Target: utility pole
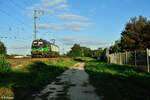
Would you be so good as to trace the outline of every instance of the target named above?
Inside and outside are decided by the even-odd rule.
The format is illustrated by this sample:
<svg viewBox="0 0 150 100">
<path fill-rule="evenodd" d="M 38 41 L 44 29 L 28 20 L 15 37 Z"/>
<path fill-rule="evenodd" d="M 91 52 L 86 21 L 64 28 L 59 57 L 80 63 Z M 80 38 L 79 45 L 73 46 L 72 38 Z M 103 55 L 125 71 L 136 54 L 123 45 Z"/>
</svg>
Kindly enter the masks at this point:
<svg viewBox="0 0 150 100">
<path fill-rule="evenodd" d="M 37 10 L 34 10 L 34 40 L 36 40 L 36 31 L 37 33 L 36 28 L 36 21 L 37 15 L 36 17 L 37 13 Z"/>
</svg>

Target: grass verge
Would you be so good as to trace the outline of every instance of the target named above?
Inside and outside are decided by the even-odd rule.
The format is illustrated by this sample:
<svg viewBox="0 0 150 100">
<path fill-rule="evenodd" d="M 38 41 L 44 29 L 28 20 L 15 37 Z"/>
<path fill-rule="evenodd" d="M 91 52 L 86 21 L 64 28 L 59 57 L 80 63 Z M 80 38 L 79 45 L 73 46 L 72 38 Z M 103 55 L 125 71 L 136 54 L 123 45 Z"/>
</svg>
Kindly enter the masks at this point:
<svg viewBox="0 0 150 100">
<path fill-rule="evenodd" d="M 96 88 L 96 92 L 105 100 L 150 100 L 150 74 L 142 71 L 138 69 L 132 68 L 125 65 L 120 65 L 104 63 L 100 62 L 92 61 L 91 62 L 87 62 L 85 66 L 86 66 L 86 71 L 89 73 L 91 85 L 92 83 Z"/>
<path fill-rule="evenodd" d="M 15 97 L 15 100 L 33 100 L 32 95 L 34 93 L 41 90 L 42 88 L 48 84 L 49 84 L 58 76 L 63 72 L 70 66 L 71 66 L 75 63 L 77 63 L 73 60 L 68 58 L 54 58 L 56 59 L 51 59 L 44 61 L 36 61 L 31 64 L 24 66 L 21 71 L 21 69 L 13 69 L 8 73 L 4 74 L 0 74 L 0 94 L 0 98 L 5 96 L 6 97 Z M 1 93 L 5 91 L 6 90 L 6 92 L 5 93 L 1 94 Z M 7 93 L 8 90 L 7 89 L 9 89 L 9 93 Z"/>
<path fill-rule="evenodd" d="M 94 61 L 96 59 L 89 57 L 75 57 L 74 59 L 75 61 L 84 62 Z"/>
</svg>

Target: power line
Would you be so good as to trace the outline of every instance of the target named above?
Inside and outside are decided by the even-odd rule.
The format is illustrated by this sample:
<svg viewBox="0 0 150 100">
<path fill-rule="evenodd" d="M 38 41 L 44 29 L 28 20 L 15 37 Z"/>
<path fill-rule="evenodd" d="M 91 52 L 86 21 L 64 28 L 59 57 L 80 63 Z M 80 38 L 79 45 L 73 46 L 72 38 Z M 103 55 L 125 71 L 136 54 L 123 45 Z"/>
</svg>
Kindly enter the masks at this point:
<svg viewBox="0 0 150 100">
<path fill-rule="evenodd" d="M 9 0 L 14 6 L 19 8 L 20 9 L 25 10 L 25 8 L 24 8 L 13 0 Z M 22 22 L 25 26 L 25 22 L 24 24 L 20 19 L 22 25 Z M 27 3 L 22 3 L 25 4 Z M 31 27 L 30 25 L 29 27 Z M 25 2 L 25 1 L 24 0 L 24 2 Z M 28 6 L 28 5 L 27 4 L 27 6 Z M 18 19 L 18 18 L 17 17 L 17 19 Z M 28 26 L 28 25 L 27 24 L 27 26 Z"/>
<path fill-rule="evenodd" d="M 1 12 L 10 17 L 10 18 L 14 18 L 15 20 L 16 21 L 17 21 L 22 24 L 31 28 L 31 27 L 27 25 L 18 18 L 16 18 L 13 16 L 12 16 L 3 10 L 1 8 L 0 11 Z"/>
<path fill-rule="evenodd" d="M 24 9 L 23 7 L 16 3 L 12 0 L 9 0 L 13 5 L 19 8 Z"/>
</svg>

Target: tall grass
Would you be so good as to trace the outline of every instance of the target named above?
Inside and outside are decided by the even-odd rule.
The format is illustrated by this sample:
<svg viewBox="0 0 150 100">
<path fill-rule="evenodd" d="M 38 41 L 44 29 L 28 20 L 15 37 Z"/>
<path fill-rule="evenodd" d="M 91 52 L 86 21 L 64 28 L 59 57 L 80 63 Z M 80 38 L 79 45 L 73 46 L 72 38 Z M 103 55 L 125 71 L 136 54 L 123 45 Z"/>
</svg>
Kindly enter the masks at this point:
<svg viewBox="0 0 150 100">
<path fill-rule="evenodd" d="M 39 91 L 45 86 L 55 80 L 55 78 L 61 74 L 63 72 L 69 68 L 67 67 L 74 65 L 72 64 L 77 63 L 71 59 L 68 59 L 59 58 L 55 59 L 50 59 L 46 61 L 36 61 L 31 64 L 27 65 L 22 69 L 24 70 L 18 70 L 16 69 L 11 71 L 7 74 L 3 74 L 8 78 L 2 78 L 4 77 L 0 76 L 0 88 L 6 87 L 12 89 L 14 93 L 15 97 L 15 100 L 32 100 L 32 94 L 38 91 Z"/>
<path fill-rule="evenodd" d="M 111 64 L 93 61 L 94 62 L 90 62 L 86 63 L 86 70 L 89 74 L 90 78 L 90 82 L 96 87 L 96 90 L 99 95 L 103 97 L 104 96 L 103 100 L 150 100 L 150 74 L 142 71 L 139 69 L 133 68 L 125 65 L 121 65 Z"/>
<path fill-rule="evenodd" d="M 0 55 L 0 74 L 5 74 L 10 72 L 11 70 L 10 62 L 9 64 L 7 61 L 5 55 Z"/>
</svg>

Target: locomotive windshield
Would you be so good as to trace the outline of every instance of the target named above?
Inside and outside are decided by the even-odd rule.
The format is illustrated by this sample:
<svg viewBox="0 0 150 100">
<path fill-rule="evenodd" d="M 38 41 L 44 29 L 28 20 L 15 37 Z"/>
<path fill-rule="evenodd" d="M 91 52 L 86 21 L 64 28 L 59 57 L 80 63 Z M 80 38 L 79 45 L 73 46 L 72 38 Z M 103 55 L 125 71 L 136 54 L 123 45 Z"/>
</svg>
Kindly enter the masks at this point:
<svg viewBox="0 0 150 100">
<path fill-rule="evenodd" d="M 38 41 L 34 42 L 33 41 L 32 48 L 36 48 L 43 47 L 43 45 L 44 47 L 43 42 L 36 42 Z"/>
</svg>

